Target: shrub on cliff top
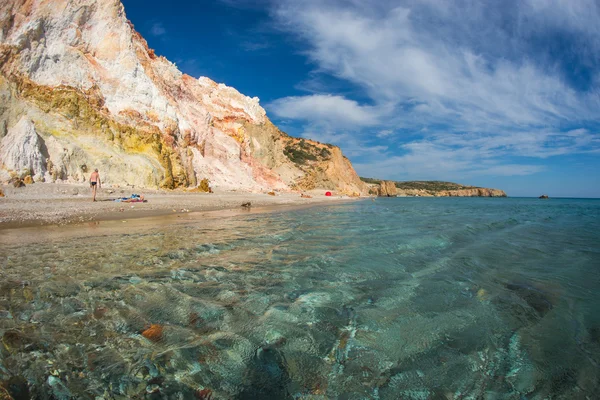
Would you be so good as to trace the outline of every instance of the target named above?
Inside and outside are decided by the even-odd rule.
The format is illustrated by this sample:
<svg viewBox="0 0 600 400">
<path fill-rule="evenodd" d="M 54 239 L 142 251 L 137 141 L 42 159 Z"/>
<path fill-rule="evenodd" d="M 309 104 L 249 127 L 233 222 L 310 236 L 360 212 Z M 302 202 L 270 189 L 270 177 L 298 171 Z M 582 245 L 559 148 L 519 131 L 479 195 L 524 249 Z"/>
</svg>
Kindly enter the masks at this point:
<svg viewBox="0 0 600 400">
<path fill-rule="evenodd" d="M 406 181 L 404 182 L 395 182 L 397 188 L 402 189 L 420 189 L 432 191 L 454 190 L 458 190 L 475 188 L 477 187 L 467 186 L 451 182 L 439 181 Z"/>
<path fill-rule="evenodd" d="M 284 150 L 284 154 L 295 164 L 305 164 L 307 160 L 314 161 L 318 160 L 316 156 L 308 152 L 300 147 L 287 146 Z"/>
<path fill-rule="evenodd" d="M 321 148 L 301 138 L 298 142 L 288 144 L 284 149 L 284 153 L 290 160 L 296 164 L 303 165 L 308 161 L 320 161 L 329 159 L 331 156 L 331 152 L 326 148 Z"/>
</svg>

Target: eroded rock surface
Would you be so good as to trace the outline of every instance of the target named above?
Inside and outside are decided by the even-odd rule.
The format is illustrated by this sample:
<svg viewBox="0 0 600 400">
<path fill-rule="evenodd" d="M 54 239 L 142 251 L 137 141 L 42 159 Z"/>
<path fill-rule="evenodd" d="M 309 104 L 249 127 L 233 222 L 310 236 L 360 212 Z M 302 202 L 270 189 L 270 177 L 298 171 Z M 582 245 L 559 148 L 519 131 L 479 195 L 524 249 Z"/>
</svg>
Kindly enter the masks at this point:
<svg viewBox="0 0 600 400">
<path fill-rule="evenodd" d="M 6 0 L 0 6 L 0 96 L 3 106 L 0 110 L 0 136 L 2 140 L 1 179 L 6 180 L 20 168 L 30 168 L 35 176 L 53 181 L 84 182 L 94 168 L 100 168 L 104 183 L 169 188 L 197 186 L 202 179 L 208 179 L 217 188 L 252 190 L 322 187 L 348 193 L 364 193 L 366 188 L 338 147 L 290 137 L 271 124 L 257 97 L 250 98 L 227 86 L 203 77 L 196 79 L 180 72 L 172 62 L 155 54 L 126 18 L 123 5 L 118 0 L 47 1 Z M 34 145 L 27 151 L 22 148 L 28 140 Z"/>
<path fill-rule="evenodd" d="M 397 195 L 397 189 L 394 182 L 392 181 L 382 181 L 380 184 L 378 191 L 378 195 L 382 197 L 393 197 Z"/>
</svg>

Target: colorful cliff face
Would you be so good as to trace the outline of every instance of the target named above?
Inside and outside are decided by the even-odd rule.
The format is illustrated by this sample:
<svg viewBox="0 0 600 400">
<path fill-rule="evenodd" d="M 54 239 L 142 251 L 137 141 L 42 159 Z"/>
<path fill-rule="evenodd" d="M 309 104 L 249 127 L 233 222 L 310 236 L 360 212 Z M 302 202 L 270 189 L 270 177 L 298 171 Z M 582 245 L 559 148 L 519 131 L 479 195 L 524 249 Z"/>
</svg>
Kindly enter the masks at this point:
<svg viewBox="0 0 600 400">
<path fill-rule="evenodd" d="M 0 181 L 29 172 L 37 180 L 84 181 L 94 168 L 99 168 L 106 183 L 166 188 L 193 187 L 207 177 L 214 187 L 243 190 L 328 188 L 347 193 L 364 193 L 366 189 L 339 148 L 307 140 L 292 138 L 278 130 L 269 120 L 258 99 L 246 97 L 234 89 L 205 78 L 196 79 L 180 72 L 174 64 L 154 53 L 125 17 L 123 5 L 117 0 L 6 0 L 0 6 Z"/>
</svg>

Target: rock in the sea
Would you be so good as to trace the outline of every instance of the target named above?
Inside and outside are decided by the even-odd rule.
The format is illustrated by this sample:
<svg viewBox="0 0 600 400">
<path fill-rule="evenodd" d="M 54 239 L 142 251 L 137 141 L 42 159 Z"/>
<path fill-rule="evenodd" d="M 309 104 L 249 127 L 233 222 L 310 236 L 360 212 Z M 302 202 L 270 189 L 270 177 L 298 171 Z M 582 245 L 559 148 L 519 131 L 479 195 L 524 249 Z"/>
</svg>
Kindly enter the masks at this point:
<svg viewBox="0 0 600 400">
<path fill-rule="evenodd" d="M 597 344 L 600 344 L 600 326 L 594 326 L 588 329 L 590 338 L 591 341 Z"/>
<path fill-rule="evenodd" d="M 1 336 L 1 342 L 6 350 L 10 352 L 14 352 L 27 347 L 32 347 L 35 341 L 32 337 L 16 329 L 8 330 Z"/>
<path fill-rule="evenodd" d="M 0 400 L 14 400 L 13 398 L 7 390 L 0 386 Z"/>
<path fill-rule="evenodd" d="M 383 197 L 395 197 L 397 194 L 397 189 L 394 182 L 392 181 L 381 181 L 378 191 L 378 196 Z"/>
<path fill-rule="evenodd" d="M 46 383 L 49 387 L 52 394 L 51 398 L 60 399 L 69 399 L 73 398 L 72 394 L 66 386 L 60 379 L 56 377 L 51 375 L 47 379 Z"/>
<path fill-rule="evenodd" d="M 151 384 L 153 385 L 148 385 L 146 388 L 146 392 L 149 394 L 153 393 L 157 393 L 160 392 L 160 386 L 156 384 Z"/>
<path fill-rule="evenodd" d="M 212 398 L 212 390 L 208 388 L 203 388 L 205 389 L 198 389 L 195 393 L 195 397 L 199 400 L 211 400 Z"/>
<path fill-rule="evenodd" d="M 539 195 L 539 199 L 549 199 L 549 196 L 545 194 L 544 194 L 540 196 Z"/>
<path fill-rule="evenodd" d="M 0 400 L 21 400 L 30 399 L 31 397 L 27 380 L 21 376 L 14 376 L 5 381 L 1 382 L 0 391 Z"/>
<path fill-rule="evenodd" d="M 150 327 L 142 332 L 142 336 L 143 336 L 149 340 L 154 342 L 158 342 L 162 339 L 163 335 L 163 326 L 158 324 L 152 324 Z"/>
<path fill-rule="evenodd" d="M 292 398 L 288 390 L 288 386 L 291 381 L 287 368 L 285 358 L 280 351 L 269 346 L 266 346 L 258 349 L 250 362 L 246 371 L 244 381 L 247 385 L 236 397 L 238 400 L 249 399 L 267 398 L 288 399 Z"/>
<path fill-rule="evenodd" d="M 506 288 L 510 290 L 527 303 L 531 308 L 535 310 L 540 317 L 541 317 L 548 313 L 553 307 L 551 300 L 550 295 L 538 288 L 526 283 L 514 282 L 506 284 Z"/>
</svg>

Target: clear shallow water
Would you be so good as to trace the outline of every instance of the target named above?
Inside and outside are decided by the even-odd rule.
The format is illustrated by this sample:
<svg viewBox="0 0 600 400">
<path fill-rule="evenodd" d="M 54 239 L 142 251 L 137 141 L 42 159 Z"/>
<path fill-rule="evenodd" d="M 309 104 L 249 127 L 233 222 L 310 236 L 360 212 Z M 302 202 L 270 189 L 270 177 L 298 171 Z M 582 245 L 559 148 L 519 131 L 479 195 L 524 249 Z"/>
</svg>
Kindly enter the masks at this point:
<svg viewBox="0 0 600 400">
<path fill-rule="evenodd" d="M 86 227 L 72 227 L 88 236 L 49 240 L 50 227 L 33 230 L 21 244 L 14 243 L 8 230 L 0 234 L 0 384 L 16 398 L 156 398 L 245 399 L 292 398 L 315 399 L 489 399 L 596 398 L 600 385 L 600 201 L 556 199 L 397 199 L 382 199 L 280 213 L 243 215 L 224 219 L 197 219 L 175 225 L 160 225 L 112 234 Z"/>
</svg>

